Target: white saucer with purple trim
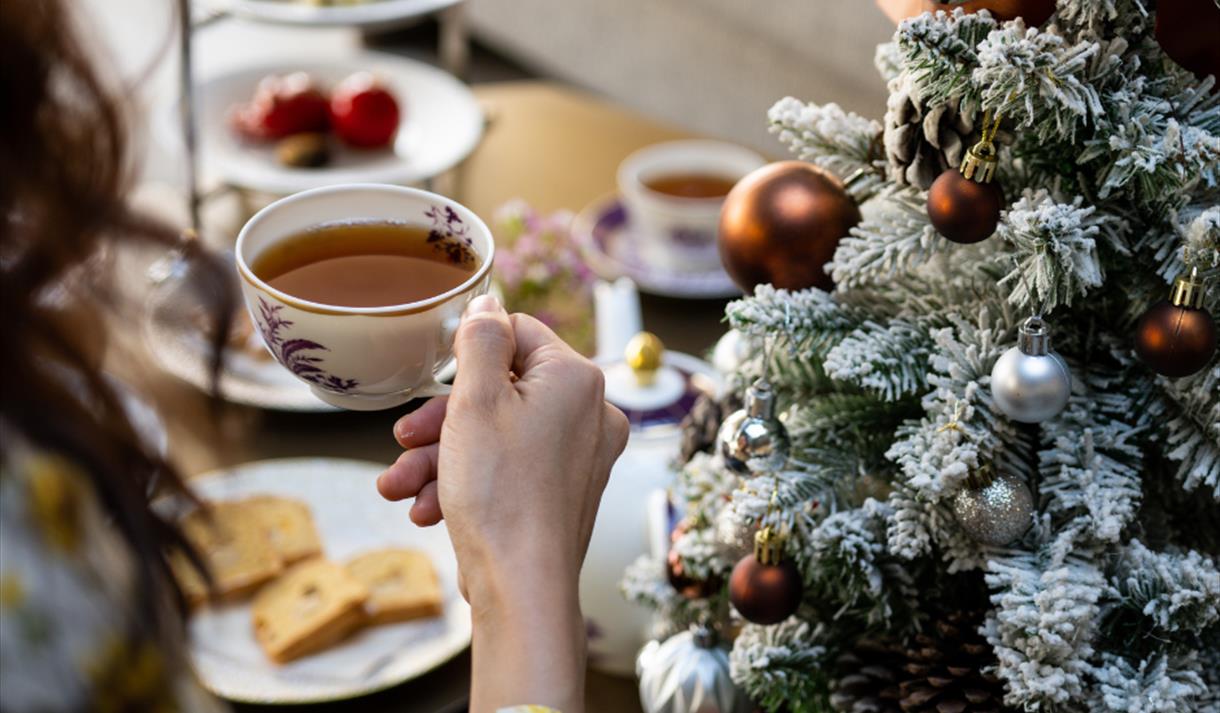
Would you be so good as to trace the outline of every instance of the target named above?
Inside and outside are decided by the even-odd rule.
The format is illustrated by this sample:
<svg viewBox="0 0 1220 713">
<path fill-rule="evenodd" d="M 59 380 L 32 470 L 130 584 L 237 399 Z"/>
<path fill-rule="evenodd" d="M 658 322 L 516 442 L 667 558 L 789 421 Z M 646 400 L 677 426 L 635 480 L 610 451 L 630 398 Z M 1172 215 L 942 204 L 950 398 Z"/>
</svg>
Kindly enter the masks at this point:
<svg viewBox="0 0 1220 713">
<path fill-rule="evenodd" d="M 612 280 L 622 276 L 630 277 L 642 292 L 664 296 L 688 299 L 716 299 L 739 296 L 741 292 L 721 267 L 705 272 L 674 272 L 644 263 L 639 257 L 638 241 L 642 238 L 631 230 L 626 210 L 618 195 L 614 194 L 596 201 L 579 213 L 573 223 L 573 235 L 585 261 L 593 271 L 603 278 Z"/>
</svg>

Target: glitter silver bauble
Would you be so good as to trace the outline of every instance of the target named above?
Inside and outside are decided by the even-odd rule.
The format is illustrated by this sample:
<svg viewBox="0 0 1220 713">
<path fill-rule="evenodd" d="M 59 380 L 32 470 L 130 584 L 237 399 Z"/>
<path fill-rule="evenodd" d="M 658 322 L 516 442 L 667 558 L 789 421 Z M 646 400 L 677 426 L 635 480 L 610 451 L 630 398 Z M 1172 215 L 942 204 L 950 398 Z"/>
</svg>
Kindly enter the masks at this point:
<svg viewBox="0 0 1220 713">
<path fill-rule="evenodd" d="M 732 470 L 743 475 L 753 474 L 756 469 L 763 471 L 773 471 L 781 469 L 787 462 L 790 442 L 786 429 L 775 415 L 775 398 L 768 381 L 759 378 L 747 392 L 745 407 L 730 414 L 721 425 L 718 434 L 718 448 L 727 466 Z"/>
<path fill-rule="evenodd" d="M 1031 524 L 1034 507 L 1032 494 L 1024 482 L 1011 474 L 995 474 L 988 468 L 971 478 L 953 499 L 952 509 L 961 527 L 975 540 L 983 544 L 995 546 L 1008 545 L 1024 534 Z"/>
<path fill-rule="evenodd" d="M 691 630 L 674 635 L 664 642 L 652 641 L 643 648 L 637 658 L 637 675 L 640 681 L 641 706 L 646 713 L 746 713 L 751 710 L 750 701 L 731 680 L 728 649 L 719 643 L 714 632 L 705 627 L 696 627 Z"/>
<path fill-rule="evenodd" d="M 991 376 L 991 394 L 998 408 L 1011 419 L 1026 423 L 1039 423 L 1060 413 L 1068 402 L 1071 390 L 1071 377 L 1069 369 L 1061 357 L 1051 349 L 1049 333 L 1044 322 L 1036 317 L 1032 317 L 1021 326 L 1018 338 L 1018 345 L 1005 352 L 995 363 Z"/>
</svg>

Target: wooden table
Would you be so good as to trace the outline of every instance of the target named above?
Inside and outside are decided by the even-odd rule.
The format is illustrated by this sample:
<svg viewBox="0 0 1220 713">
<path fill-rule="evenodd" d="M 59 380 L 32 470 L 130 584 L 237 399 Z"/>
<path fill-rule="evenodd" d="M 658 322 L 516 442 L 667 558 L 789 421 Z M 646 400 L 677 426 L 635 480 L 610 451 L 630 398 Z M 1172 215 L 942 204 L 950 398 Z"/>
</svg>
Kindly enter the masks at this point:
<svg viewBox="0 0 1220 713">
<path fill-rule="evenodd" d="M 661 125 L 589 95 L 552 83 L 529 82 L 478 86 L 475 91 L 492 116 L 487 137 L 473 156 L 438 185 L 487 219 L 499 205 L 512 198 L 522 198 L 542 210 L 568 209 L 575 211 L 614 190 L 615 168 L 628 153 L 650 143 L 684 136 L 682 131 Z M 262 411 L 238 406 L 213 404 L 200 392 L 112 348 L 109 367 L 151 392 L 168 424 L 172 456 L 185 474 L 192 475 L 249 461 L 282 457 L 317 456 L 352 458 L 389 463 L 401 452 L 391 436 L 391 425 L 404 409 L 373 413 L 295 414 Z M 464 709 L 469 667 L 469 654 L 464 655 L 416 681 L 346 705 L 309 707 L 309 711 L 348 710 L 432 713 Z M 672 348 L 699 354 L 711 346 L 724 328 L 720 323 L 724 301 L 686 301 L 643 296 L 644 323 Z M 620 713 L 639 710 L 635 681 L 589 672 L 588 712 Z M 239 706 L 238 710 L 256 710 L 255 706 Z"/>
</svg>

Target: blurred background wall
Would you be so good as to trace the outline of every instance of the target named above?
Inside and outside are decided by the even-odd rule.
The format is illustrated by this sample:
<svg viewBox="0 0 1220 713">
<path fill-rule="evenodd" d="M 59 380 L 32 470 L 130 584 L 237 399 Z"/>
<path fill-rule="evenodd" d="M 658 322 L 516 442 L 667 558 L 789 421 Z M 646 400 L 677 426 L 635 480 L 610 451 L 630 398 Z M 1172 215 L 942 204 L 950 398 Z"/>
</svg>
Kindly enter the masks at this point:
<svg viewBox="0 0 1220 713">
<path fill-rule="evenodd" d="M 775 153 L 780 149 L 767 137 L 765 112 L 777 99 L 787 95 L 819 102 L 836 101 L 845 108 L 878 119 L 884 114 L 886 91 L 872 64 L 875 45 L 890 38 L 895 27 L 870 1 L 824 0 L 471 0 L 467 11 L 473 31 L 485 43 L 542 74 L 558 77 L 603 93 L 642 112 L 711 135 L 732 138 Z"/>
</svg>

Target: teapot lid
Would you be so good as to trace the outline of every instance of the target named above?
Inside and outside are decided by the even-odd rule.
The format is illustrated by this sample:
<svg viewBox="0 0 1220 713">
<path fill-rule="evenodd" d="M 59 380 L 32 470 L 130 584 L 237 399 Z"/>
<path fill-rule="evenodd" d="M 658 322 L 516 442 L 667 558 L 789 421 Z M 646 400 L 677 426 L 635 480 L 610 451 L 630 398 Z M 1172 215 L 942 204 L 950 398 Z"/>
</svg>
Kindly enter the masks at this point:
<svg viewBox="0 0 1220 713">
<path fill-rule="evenodd" d="M 606 400 L 618 407 L 627 415 L 633 432 L 641 431 L 658 432 L 676 431 L 678 425 L 692 409 L 697 398 L 704 393 L 716 394 L 720 390 L 721 378 L 710 364 L 686 354 L 665 351 L 662 342 L 652 333 L 641 332 L 629 341 L 623 359 L 601 364 L 606 378 Z"/>
</svg>

